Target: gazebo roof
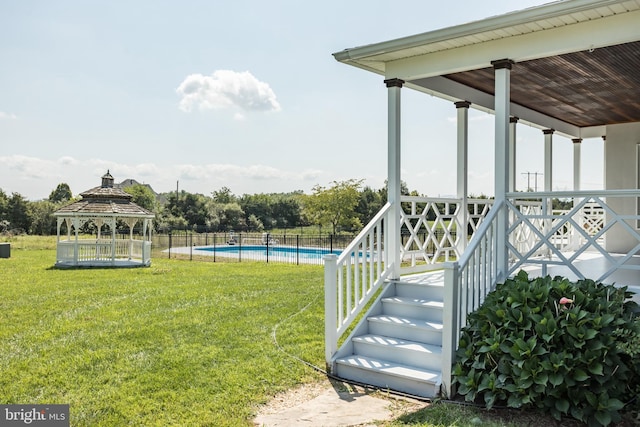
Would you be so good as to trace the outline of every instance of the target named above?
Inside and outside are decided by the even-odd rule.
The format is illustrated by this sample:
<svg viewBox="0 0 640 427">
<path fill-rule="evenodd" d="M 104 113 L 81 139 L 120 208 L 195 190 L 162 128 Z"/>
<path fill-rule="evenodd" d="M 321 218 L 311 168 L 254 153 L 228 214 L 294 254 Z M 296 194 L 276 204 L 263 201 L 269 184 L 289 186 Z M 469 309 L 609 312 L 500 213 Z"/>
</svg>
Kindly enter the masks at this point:
<svg viewBox="0 0 640 427">
<path fill-rule="evenodd" d="M 113 186 L 114 179 L 108 171 L 102 178 L 102 185 L 91 189 L 81 193 L 82 199 L 59 209 L 53 214 L 56 216 L 109 216 L 154 218 L 155 214 L 131 201 L 132 196 L 121 189 Z"/>
</svg>

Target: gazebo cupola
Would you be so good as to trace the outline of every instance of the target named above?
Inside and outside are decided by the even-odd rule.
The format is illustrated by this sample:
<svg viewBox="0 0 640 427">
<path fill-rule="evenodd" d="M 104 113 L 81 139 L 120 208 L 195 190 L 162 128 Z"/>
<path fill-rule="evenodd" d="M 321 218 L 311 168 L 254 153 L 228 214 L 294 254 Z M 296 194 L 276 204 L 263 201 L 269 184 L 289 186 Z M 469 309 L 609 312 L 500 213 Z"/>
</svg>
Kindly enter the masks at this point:
<svg viewBox="0 0 640 427">
<path fill-rule="evenodd" d="M 56 267 L 102 267 L 106 266 L 121 267 L 149 266 L 151 261 L 151 235 L 152 221 L 155 215 L 151 212 L 131 201 L 132 196 L 114 185 L 114 177 L 108 172 L 102 176 L 102 185 L 80 193 L 82 199 L 61 208 L 54 213 L 57 218 L 57 252 Z M 117 228 L 119 224 L 128 228 L 129 232 L 128 238 L 117 238 Z M 83 233 L 89 223 L 95 225 L 95 234 L 87 234 Z M 138 234 L 134 237 L 134 229 L 138 223 L 141 223 Z M 66 227 L 66 240 L 61 234 L 63 223 Z M 103 237 L 103 227 L 110 233 Z"/>
</svg>

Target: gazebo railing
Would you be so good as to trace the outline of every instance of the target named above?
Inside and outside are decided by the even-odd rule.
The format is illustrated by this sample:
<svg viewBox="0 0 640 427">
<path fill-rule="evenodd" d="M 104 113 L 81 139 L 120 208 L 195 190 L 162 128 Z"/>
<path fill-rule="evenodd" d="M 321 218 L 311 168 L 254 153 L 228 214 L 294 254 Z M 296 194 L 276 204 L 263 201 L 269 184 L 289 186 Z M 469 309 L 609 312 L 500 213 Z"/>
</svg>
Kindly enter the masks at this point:
<svg viewBox="0 0 640 427">
<path fill-rule="evenodd" d="M 72 239 L 59 241 L 57 247 L 57 262 L 74 264 L 95 261 L 108 263 L 117 260 L 141 260 L 146 263 L 150 258 L 151 248 L 151 242 L 139 240 L 123 239 L 111 240 L 113 239 L 82 239 L 76 240 Z"/>
</svg>

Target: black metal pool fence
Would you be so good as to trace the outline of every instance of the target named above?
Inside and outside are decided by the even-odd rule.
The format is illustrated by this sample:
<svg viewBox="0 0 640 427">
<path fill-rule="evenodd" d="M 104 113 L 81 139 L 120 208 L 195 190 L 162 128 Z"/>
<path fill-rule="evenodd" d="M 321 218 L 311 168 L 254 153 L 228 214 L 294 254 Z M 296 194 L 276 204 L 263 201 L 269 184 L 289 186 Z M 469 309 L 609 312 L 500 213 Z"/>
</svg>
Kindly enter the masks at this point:
<svg viewBox="0 0 640 427">
<path fill-rule="evenodd" d="M 300 264 L 323 264 L 323 256 L 328 253 L 334 253 L 338 254 L 354 239 L 355 235 L 306 235 L 275 233 L 257 233 L 209 232 L 199 233 L 181 230 L 174 230 L 164 233 L 158 233 L 152 236 L 152 247 L 156 257 L 160 257 L 217 262 L 242 262 L 246 261 L 277 262 Z"/>
<path fill-rule="evenodd" d="M 152 238 L 152 246 L 155 257 L 160 257 L 217 262 L 241 262 L 246 261 L 277 262 L 299 264 L 323 264 L 323 256 L 328 253 L 340 253 L 351 243 L 356 235 L 309 235 L 274 233 L 195 232 L 182 230 L 172 230 L 167 232 L 154 234 Z M 420 233 L 418 237 L 423 242 L 427 241 L 421 249 L 432 255 L 435 250 L 435 243 L 425 235 Z M 406 247 L 410 237 L 408 233 L 402 232 L 402 246 Z M 437 241 L 443 238 L 444 232 L 436 230 L 434 236 Z M 407 250 L 414 250 L 419 249 L 413 240 Z M 455 231 L 452 236 L 455 240 Z"/>
</svg>

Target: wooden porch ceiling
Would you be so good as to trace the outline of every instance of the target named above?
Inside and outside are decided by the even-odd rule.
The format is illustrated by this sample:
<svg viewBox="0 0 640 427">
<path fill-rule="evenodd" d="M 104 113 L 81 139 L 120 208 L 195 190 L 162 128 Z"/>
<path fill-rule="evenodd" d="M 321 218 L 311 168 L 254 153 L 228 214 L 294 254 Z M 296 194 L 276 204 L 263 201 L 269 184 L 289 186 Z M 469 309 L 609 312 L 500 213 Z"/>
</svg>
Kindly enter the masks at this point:
<svg viewBox="0 0 640 427">
<path fill-rule="evenodd" d="M 511 102 L 579 127 L 588 127 L 633 122 L 640 122 L 640 41 L 572 53 L 515 63 L 511 72 Z M 494 71 L 492 67 L 444 75 L 448 79 L 491 95 L 494 95 Z"/>
</svg>

